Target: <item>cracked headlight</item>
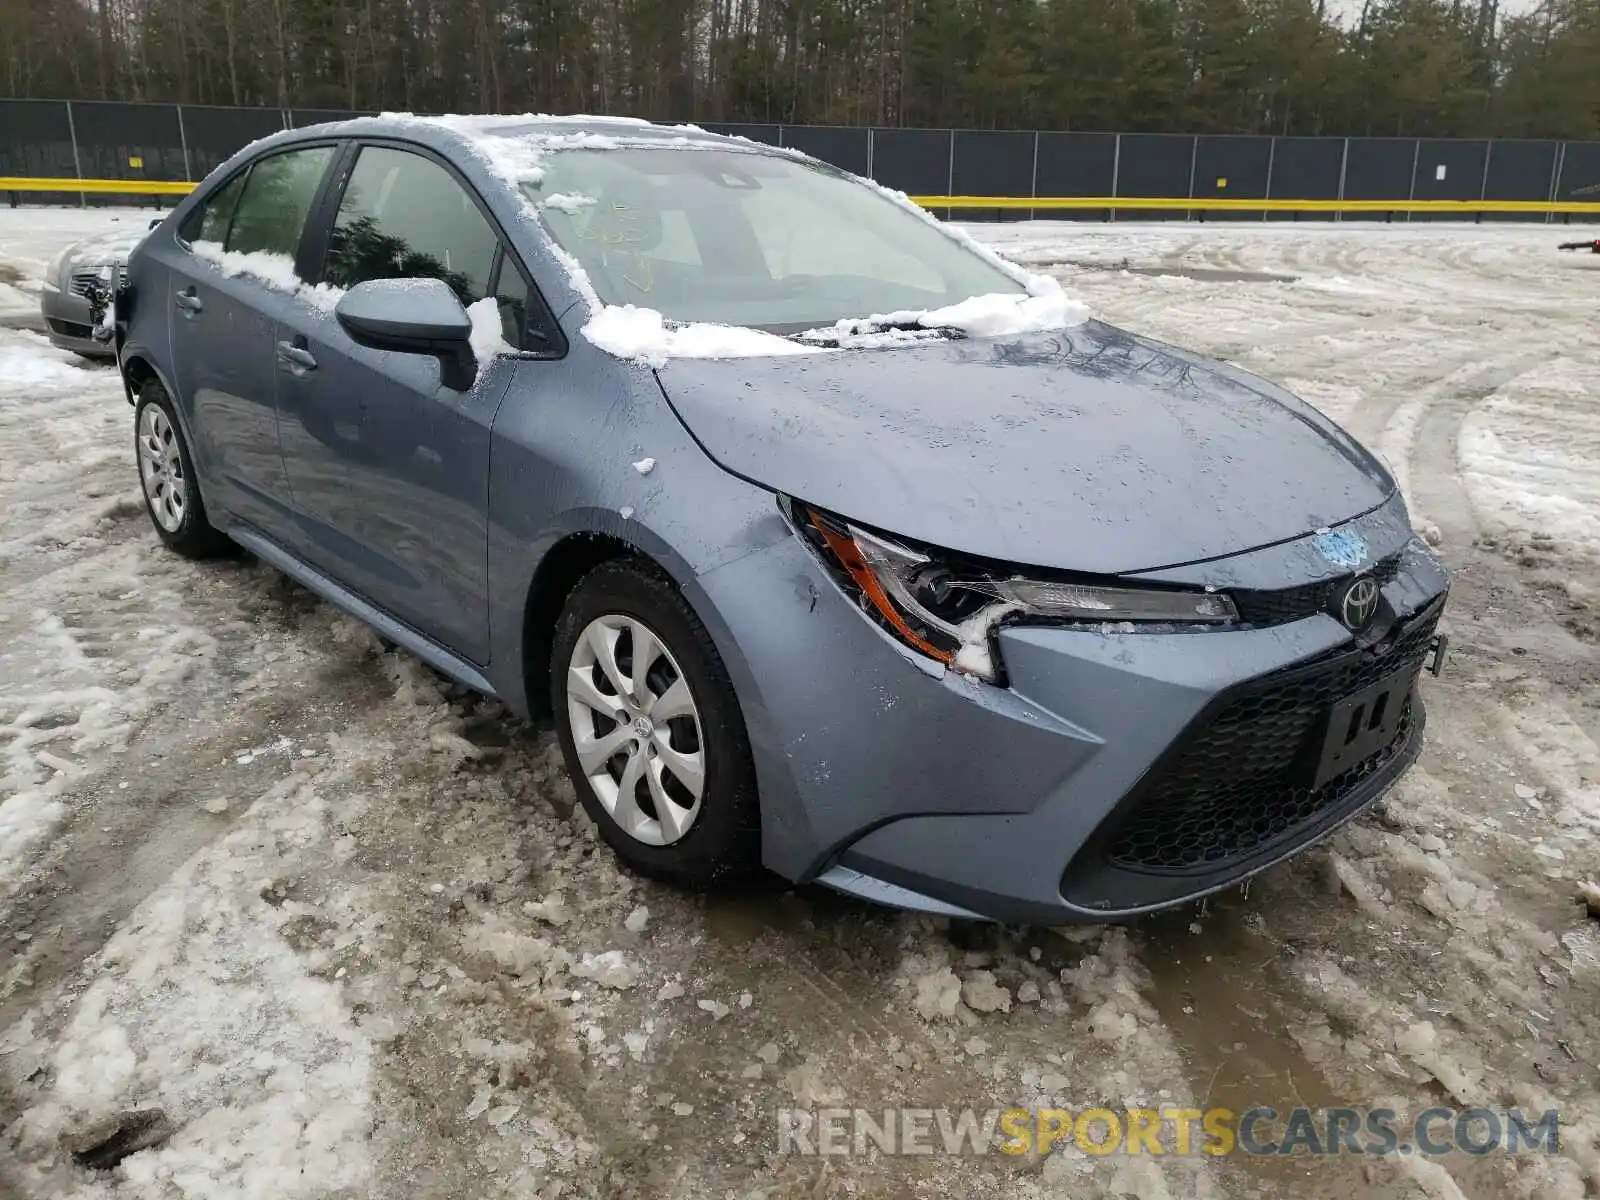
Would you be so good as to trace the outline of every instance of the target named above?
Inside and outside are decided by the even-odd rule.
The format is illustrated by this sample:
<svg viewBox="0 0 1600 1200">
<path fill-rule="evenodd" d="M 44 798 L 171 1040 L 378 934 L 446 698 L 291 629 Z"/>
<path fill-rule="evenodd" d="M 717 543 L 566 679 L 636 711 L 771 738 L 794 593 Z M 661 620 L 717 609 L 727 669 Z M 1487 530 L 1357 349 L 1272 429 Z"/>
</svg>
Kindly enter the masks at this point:
<svg viewBox="0 0 1600 1200">
<path fill-rule="evenodd" d="M 1239 620 L 1232 599 L 1219 593 L 1176 588 L 1135 588 L 1107 582 L 1015 573 L 1001 567 L 960 561 L 957 557 L 901 543 L 799 503 L 791 505 L 791 517 L 799 531 L 860 604 L 864 612 L 909 647 L 957 670 L 994 682 L 999 675 L 992 643 L 993 630 L 1004 621 L 1128 624 L 1130 632 L 1142 625 L 1217 625 Z"/>
</svg>

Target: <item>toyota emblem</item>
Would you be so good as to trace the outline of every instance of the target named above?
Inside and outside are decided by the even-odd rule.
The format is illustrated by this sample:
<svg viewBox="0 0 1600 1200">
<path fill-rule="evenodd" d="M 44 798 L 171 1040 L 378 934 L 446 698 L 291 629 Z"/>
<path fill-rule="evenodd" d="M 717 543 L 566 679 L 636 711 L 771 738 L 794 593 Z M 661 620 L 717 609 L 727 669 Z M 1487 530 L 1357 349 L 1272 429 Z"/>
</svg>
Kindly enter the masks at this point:
<svg viewBox="0 0 1600 1200">
<path fill-rule="evenodd" d="M 1369 624 L 1377 610 L 1379 599 L 1379 587 L 1371 576 L 1363 576 L 1354 579 L 1346 590 L 1340 603 L 1339 614 L 1341 620 L 1350 630 L 1359 632 Z"/>
</svg>

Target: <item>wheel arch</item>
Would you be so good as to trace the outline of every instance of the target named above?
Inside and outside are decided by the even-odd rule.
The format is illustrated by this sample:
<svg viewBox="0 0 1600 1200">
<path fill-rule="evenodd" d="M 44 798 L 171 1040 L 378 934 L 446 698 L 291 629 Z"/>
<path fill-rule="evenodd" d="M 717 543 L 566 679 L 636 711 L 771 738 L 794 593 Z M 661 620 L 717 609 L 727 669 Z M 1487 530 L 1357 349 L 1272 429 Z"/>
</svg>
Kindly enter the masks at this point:
<svg viewBox="0 0 1600 1200">
<path fill-rule="evenodd" d="M 172 387 L 156 366 L 149 355 L 138 349 L 125 350 L 119 365 L 126 397 L 131 407 L 136 405 L 139 394 L 145 384 L 152 380 L 159 382 L 168 395 L 174 399 Z"/>
<path fill-rule="evenodd" d="M 594 532 L 573 532 L 558 539 L 542 557 L 527 590 L 522 613 L 522 686 L 528 713 L 538 718 L 551 712 L 548 689 L 551 650 L 556 623 L 568 597 L 583 577 L 604 563 L 624 559 L 636 559 L 672 577 L 659 561 L 633 542 L 611 534 Z"/>
<path fill-rule="evenodd" d="M 171 410 L 177 421 L 195 471 L 195 484 L 200 493 L 202 504 L 213 517 L 222 516 L 220 510 L 214 506 L 210 485 L 190 419 L 190 415 L 181 401 L 171 381 L 154 360 L 154 356 L 139 347 L 130 346 L 125 348 L 119 362 L 125 393 L 131 406 L 136 408 L 139 395 L 147 383 L 157 382 L 167 397 Z"/>
</svg>

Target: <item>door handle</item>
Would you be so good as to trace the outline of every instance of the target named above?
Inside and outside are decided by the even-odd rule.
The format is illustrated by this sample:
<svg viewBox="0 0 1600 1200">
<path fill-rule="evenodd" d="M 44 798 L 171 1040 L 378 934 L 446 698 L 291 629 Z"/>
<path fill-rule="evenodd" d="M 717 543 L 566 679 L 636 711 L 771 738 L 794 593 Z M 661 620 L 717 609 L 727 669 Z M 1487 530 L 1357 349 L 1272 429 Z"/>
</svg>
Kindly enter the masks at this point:
<svg viewBox="0 0 1600 1200">
<path fill-rule="evenodd" d="M 314 370 L 317 366 L 317 361 L 308 349 L 288 341 L 279 341 L 277 345 L 277 355 L 280 360 L 300 372 Z"/>
<path fill-rule="evenodd" d="M 197 313 L 203 310 L 203 303 L 193 286 L 175 293 L 174 298 L 177 307 L 189 313 Z"/>
</svg>

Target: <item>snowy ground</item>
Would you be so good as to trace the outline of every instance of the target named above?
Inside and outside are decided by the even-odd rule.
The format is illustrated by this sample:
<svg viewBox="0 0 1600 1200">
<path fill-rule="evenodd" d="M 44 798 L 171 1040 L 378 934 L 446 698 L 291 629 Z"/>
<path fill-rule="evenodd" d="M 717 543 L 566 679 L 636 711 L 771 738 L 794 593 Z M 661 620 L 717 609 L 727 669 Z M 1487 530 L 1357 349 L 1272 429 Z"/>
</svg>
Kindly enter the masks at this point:
<svg viewBox="0 0 1600 1200">
<path fill-rule="evenodd" d="M 45 269 L 56 253 L 84 237 L 107 232 L 144 229 L 157 213 L 149 208 L 50 209 L 32 208 L 16 210 L 0 210 L 0 328 L 20 325 L 43 329 L 39 316 L 39 288 Z"/>
<path fill-rule="evenodd" d="M 0 1197 L 164 1197 L 963 1197 L 1582 1197 L 1600 1193 L 1600 929 L 1575 902 L 1579 883 L 1600 871 L 1600 322 L 1600 260 L 1555 254 L 1550 228 L 1414 226 L 1028 226 L 976 227 L 978 236 L 1059 278 L 1104 317 L 1224 357 L 1293 386 L 1385 454 L 1455 574 L 1452 672 L 1429 683 L 1429 749 L 1383 808 L 1239 896 L 1127 930 L 955 930 L 814 893 L 762 888 L 705 901 L 622 875 L 574 806 L 550 736 L 447 684 L 258 563 L 189 564 L 159 551 L 137 497 L 126 408 L 112 372 L 79 364 L 28 333 L 0 331 L 0 1060 Z M 1144 1102 L 1184 1105 L 1510 1105 L 1563 1111 L 1561 1156 L 1443 1160 L 877 1158 L 779 1158 L 774 1113 L 783 1105 L 963 1107 Z M 0 262 L 28 293 L 54 248 L 112 215 L 0 211 Z M 173 1129 L 160 1145 L 96 1173 L 71 1160 L 130 1111 L 160 1106 Z"/>
</svg>

